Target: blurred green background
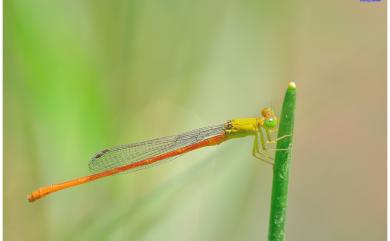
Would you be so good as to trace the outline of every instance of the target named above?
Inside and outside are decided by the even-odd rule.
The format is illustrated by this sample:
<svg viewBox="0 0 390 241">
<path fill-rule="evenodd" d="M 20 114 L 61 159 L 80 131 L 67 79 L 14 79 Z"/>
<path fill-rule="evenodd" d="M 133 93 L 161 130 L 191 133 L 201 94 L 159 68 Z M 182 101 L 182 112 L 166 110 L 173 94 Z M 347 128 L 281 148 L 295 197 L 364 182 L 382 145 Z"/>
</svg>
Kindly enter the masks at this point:
<svg viewBox="0 0 390 241">
<path fill-rule="evenodd" d="M 251 157 L 251 138 L 235 140 L 222 145 L 190 153 L 170 163 L 128 175 L 119 175 L 53 194 L 35 203 L 28 203 L 25 196 L 38 187 L 67 180 L 88 174 L 87 162 L 94 153 L 106 147 L 174 134 L 239 117 L 255 116 L 263 106 L 273 106 L 278 112 L 288 81 L 296 80 L 298 87 L 298 102 L 287 226 L 287 240 L 355 240 L 386 240 L 386 2 L 366 3 L 355 1 L 204 1 L 171 0 L 115 1 L 38 1 L 5 0 L 4 8 L 4 240 L 170 240 L 267 240 L 272 168 Z"/>
</svg>

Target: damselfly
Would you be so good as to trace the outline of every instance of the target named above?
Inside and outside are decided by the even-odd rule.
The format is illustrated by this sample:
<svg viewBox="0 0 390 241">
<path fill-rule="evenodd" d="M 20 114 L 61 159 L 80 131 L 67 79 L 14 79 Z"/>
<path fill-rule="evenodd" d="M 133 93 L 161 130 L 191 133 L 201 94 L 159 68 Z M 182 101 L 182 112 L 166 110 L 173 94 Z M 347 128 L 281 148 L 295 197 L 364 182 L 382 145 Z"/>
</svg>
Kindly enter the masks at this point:
<svg viewBox="0 0 390 241">
<path fill-rule="evenodd" d="M 61 183 L 40 188 L 28 195 L 28 200 L 32 202 L 54 192 L 82 184 L 119 173 L 130 171 L 135 171 L 157 165 L 166 160 L 172 159 L 180 155 L 203 147 L 217 145 L 225 141 L 235 138 L 240 138 L 248 136 L 254 136 L 254 141 L 252 151 L 253 156 L 268 163 L 272 163 L 272 158 L 269 152 L 268 143 L 274 143 L 277 139 L 272 137 L 271 133 L 277 129 L 278 123 L 278 119 L 271 108 L 265 108 L 261 110 L 261 116 L 252 118 L 243 118 L 230 120 L 223 124 L 211 126 L 190 131 L 182 134 L 154 139 L 137 143 L 119 146 L 102 150 L 93 156 L 89 163 L 89 168 L 93 174 L 88 176 L 83 177 Z"/>
</svg>

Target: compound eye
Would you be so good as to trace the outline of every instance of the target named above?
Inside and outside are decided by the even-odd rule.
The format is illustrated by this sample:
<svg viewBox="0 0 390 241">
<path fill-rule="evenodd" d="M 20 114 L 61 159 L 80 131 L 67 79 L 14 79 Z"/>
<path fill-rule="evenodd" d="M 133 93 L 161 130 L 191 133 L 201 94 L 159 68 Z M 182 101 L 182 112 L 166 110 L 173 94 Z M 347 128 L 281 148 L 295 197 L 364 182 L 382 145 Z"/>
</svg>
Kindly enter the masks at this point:
<svg viewBox="0 0 390 241">
<path fill-rule="evenodd" d="M 273 112 L 271 108 L 263 108 L 261 111 L 261 115 L 266 118 L 268 118 L 272 116 L 273 114 Z"/>
<path fill-rule="evenodd" d="M 269 118 L 265 120 L 264 123 L 264 127 L 267 129 L 272 129 L 276 128 L 277 124 L 277 119 L 275 118 Z"/>
</svg>

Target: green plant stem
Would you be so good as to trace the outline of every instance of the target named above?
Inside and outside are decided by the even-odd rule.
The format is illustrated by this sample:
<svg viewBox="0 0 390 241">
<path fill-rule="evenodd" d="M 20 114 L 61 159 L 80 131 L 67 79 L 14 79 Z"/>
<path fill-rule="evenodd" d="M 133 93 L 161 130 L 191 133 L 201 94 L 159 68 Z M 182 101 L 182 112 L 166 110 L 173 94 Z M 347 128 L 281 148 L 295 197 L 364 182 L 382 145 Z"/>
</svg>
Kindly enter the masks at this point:
<svg viewBox="0 0 390 241">
<path fill-rule="evenodd" d="M 278 138 L 286 136 L 278 141 L 276 147 L 279 151 L 276 151 L 275 157 L 272 189 L 271 206 L 269 229 L 269 235 L 268 237 L 269 241 L 285 241 L 285 226 L 287 202 L 291 156 L 292 138 L 294 122 L 294 115 L 296 99 L 296 88 L 295 83 L 291 82 L 289 85 L 285 95 L 282 111 L 280 118 L 280 122 L 278 134 Z"/>
</svg>

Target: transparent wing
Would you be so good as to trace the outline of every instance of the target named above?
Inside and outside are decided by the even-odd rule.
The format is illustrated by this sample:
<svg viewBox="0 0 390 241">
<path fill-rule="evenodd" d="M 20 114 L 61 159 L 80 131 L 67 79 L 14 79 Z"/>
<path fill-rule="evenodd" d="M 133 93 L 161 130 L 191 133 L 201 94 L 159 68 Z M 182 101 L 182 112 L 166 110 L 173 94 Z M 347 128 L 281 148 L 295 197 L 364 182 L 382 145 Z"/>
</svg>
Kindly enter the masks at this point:
<svg viewBox="0 0 390 241">
<path fill-rule="evenodd" d="M 95 155 L 89 162 L 89 168 L 92 173 L 97 173 L 133 163 L 143 160 L 166 153 L 198 142 L 217 135 L 224 132 L 224 124 L 216 125 L 193 130 L 182 134 L 154 139 L 137 143 L 118 146 L 102 150 Z M 153 166 L 153 164 L 146 166 L 140 168 L 143 168 Z M 173 157 L 165 159 L 173 159 Z M 139 168 L 135 170 L 141 169 Z"/>
</svg>

